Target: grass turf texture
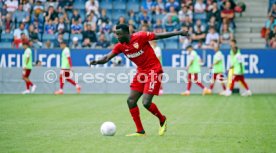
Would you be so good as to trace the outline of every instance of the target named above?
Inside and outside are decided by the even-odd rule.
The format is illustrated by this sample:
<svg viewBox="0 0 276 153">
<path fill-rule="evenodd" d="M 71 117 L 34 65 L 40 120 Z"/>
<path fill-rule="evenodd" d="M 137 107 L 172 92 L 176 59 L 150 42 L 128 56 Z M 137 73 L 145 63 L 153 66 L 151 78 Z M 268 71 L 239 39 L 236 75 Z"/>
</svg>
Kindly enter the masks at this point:
<svg viewBox="0 0 276 153">
<path fill-rule="evenodd" d="M 127 95 L 111 95 L 64 95 L 60 96 L 48 95 L 0 95 L 0 152 L 5 153 L 83 153 L 99 152 L 100 153 L 116 152 L 159 153 L 176 153 L 180 152 L 199 153 L 271 153 L 276 151 L 276 95 L 255 95 L 252 97 L 241 97 L 237 95 L 232 97 L 206 96 L 193 95 L 189 97 L 184 97 L 177 95 L 166 95 L 154 98 L 154 100 L 162 112 L 167 115 L 168 121 L 168 130 L 165 136 L 162 137 L 158 136 L 158 120 L 143 108 L 139 101 L 141 116 L 147 135 L 146 137 L 125 137 L 125 134 L 131 133 L 135 131 L 134 124 L 130 116 L 126 103 Z M 113 121 L 117 127 L 117 134 L 113 137 L 105 137 L 100 134 L 100 125 L 105 121 Z"/>
</svg>

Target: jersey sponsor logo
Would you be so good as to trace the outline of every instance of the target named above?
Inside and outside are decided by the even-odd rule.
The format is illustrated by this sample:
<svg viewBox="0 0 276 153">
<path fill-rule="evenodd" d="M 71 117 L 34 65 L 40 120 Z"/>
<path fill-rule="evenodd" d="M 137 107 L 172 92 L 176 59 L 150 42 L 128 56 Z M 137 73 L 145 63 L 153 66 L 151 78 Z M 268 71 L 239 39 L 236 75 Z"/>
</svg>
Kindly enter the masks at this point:
<svg viewBox="0 0 276 153">
<path fill-rule="evenodd" d="M 127 54 L 126 56 L 129 58 L 135 58 L 143 54 L 144 52 L 145 51 L 141 50 L 137 52 L 132 54 Z"/>
<path fill-rule="evenodd" d="M 138 43 L 134 43 L 133 46 L 134 48 L 138 49 L 139 48 L 139 44 Z"/>
</svg>

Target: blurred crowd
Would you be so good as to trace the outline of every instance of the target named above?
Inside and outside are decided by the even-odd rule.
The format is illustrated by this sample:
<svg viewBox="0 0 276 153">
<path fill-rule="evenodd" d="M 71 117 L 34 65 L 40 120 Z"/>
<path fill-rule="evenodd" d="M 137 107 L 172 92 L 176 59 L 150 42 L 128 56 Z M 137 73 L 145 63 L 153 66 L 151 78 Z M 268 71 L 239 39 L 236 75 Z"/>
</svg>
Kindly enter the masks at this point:
<svg viewBox="0 0 276 153">
<path fill-rule="evenodd" d="M 193 45 L 196 48 L 213 48 L 213 44 L 220 43 L 221 48 L 230 48 L 229 40 L 234 39 L 235 25 L 234 21 L 236 4 L 234 0 L 133 0 L 39 0 L 0 0 L 0 34 L 1 32 L 0 42 L 12 42 L 11 47 L 16 48 L 21 47 L 24 41 L 31 41 L 34 48 L 54 48 L 59 47 L 59 42 L 66 40 L 71 48 L 111 48 L 117 41 L 114 31 L 116 24 L 125 23 L 130 25 L 130 32 L 141 31 L 152 31 L 158 33 L 175 31 L 180 30 L 188 30 L 191 36 L 187 37 L 175 37 L 166 42 L 158 40 L 158 44 L 163 48 L 177 49 L 178 48 L 185 48 L 189 45 Z M 273 18 L 273 24 L 276 13 L 276 6 L 274 4 L 270 13 Z M 275 40 L 276 26 L 271 27 L 273 39 Z"/>
<path fill-rule="evenodd" d="M 276 1 L 271 7 L 268 13 L 268 18 L 265 24 L 265 28 L 264 26 L 262 33 L 263 33 L 263 36 L 266 40 L 266 46 L 272 48 L 276 48 L 276 19 L 275 21 L 276 17 Z"/>
</svg>

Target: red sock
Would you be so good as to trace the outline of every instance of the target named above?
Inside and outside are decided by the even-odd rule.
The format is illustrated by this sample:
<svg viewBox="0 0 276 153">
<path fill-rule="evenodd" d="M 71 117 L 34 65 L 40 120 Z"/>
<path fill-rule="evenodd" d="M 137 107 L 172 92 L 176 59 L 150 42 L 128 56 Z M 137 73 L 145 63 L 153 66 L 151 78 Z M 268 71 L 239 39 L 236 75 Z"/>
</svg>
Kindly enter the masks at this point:
<svg viewBox="0 0 276 153">
<path fill-rule="evenodd" d="M 205 88 L 203 84 L 200 82 L 196 82 L 197 85 L 203 89 Z"/>
<path fill-rule="evenodd" d="M 214 83 L 211 83 L 209 88 L 212 90 L 214 86 Z"/>
<path fill-rule="evenodd" d="M 187 85 L 187 90 L 190 91 L 192 84 L 190 80 Z"/>
<path fill-rule="evenodd" d="M 25 81 L 26 85 L 26 89 L 29 90 L 30 89 L 29 82 Z"/>
<path fill-rule="evenodd" d="M 141 119 L 140 118 L 140 114 L 138 106 L 135 107 L 130 109 L 130 112 L 134 122 L 135 122 L 136 128 L 138 133 L 139 132 L 144 131 L 144 129 L 142 125 Z"/>
<path fill-rule="evenodd" d="M 163 123 L 165 120 L 165 118 L 161 113 L 155 104 L 154 105 L 153 101 L 148 109 L 148 111 L 149 111 L 154 115 L 159 118 L 160 123 Z"/>
<path fill-rule="evenodd" d="M 65 79 L 73 85 L 76 86 L 75 80 L 74 82 L 73 80 L 68 78 L 69 79 Z"/>
<path fill-rule="evenodd" d="M 248 90 L 249 90 L 248 86 L 244 79 L 242 79 L 241 82 L 247 91 Z"/>
<path fill-rule="evenodd" d="M 33 84 L 30 80 L 28 83 L 29 83 L 29 86 L 33 86 Z"/>
<path fill-rule="evenodd" d="M 223 90 L 226 90 L 226 87 L 224 83 L 222 83 L 222 86 Z"/>
<path fill-rule="evenodd" d="M 59 80 L 60 78 L 60 89 L 63 89 L 64 84 L 62 75 L 61 74 Z"/>
</svg>

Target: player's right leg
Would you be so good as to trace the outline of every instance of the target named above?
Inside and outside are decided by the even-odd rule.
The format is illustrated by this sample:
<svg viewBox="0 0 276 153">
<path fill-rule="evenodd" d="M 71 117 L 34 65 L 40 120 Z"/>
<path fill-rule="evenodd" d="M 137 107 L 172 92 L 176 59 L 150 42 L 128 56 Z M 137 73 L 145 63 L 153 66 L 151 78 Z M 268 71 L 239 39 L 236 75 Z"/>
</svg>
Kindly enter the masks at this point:
<svg viewBox="0 0 276 153">
<path fill-rule="evenodd" d="M 29 78 L 31 71 L 30 69 L 24 69 L 23 72 L 22 79 L 25 81 L 26 85 L 26 90 L 21 93 L 24 94 L 28 94 L 32 92 L 33 93 L 35 91 L 36 87 L 37 86 L 33 84 L 29 79 Z M 32 87 L 31 90 L 30 92 L 30 87 Z"/>
<path fill-rule="evenodd" d="M 129 109 L 131 115 L 136 126 L 136 132 L 131 134 L 125 135 L 128 136 L 144 136 L 145 134 L 145 132 L 140 118 L 140 114 L 139 107 L 138 108 L 137 103 L 139 99 L 142 95 L 143 93 L 138 91 L 132 90 L 131 91 L 129 97 L 128 96 L 127 102 Z"/>
<path fill-rule="evenodd" d="M 64 74 L 66 81 L 67 81 L 72 84 L 72 85 L 76 87 L 77 93 L 80 93 L 81 89 L 81 87 L 72 79 L 70 78 L 74 75 L 72 74 L 73 72 L 69 70 L 66 70 L 64 73 Z"/>
<path fill-rule="evenodd" d="M 64 70 L 61 70 L 60 72 L 59 81 L 60 85 L 60 89 L 54 92 L 56 93 L 53 94 L 59 95 L 63 94 L 64 80 L 65 82 L 64 77 Z"/>
<path fill-rule="evenodd" d="M 192 84 L 191 80 L 192 76 L 192 75 L 190 72 L 188 75 L 188 80 L 187 84 L 186 91 L 181 93 L 181 95 L 185 96 L 189 96 L 190 95 L 190 91 Z"/>
</svg>

